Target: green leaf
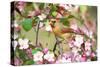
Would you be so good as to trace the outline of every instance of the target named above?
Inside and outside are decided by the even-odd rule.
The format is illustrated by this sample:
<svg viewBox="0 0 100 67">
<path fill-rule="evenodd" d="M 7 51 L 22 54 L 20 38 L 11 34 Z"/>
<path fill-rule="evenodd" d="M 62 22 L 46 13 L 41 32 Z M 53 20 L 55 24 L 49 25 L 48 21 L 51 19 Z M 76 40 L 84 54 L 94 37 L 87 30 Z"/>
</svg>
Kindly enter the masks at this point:
<svg viewBox="0 0 100 67">
<path fill-rule="evenodd" d="M 32 53 L 33 55 L 39 50 L 34 49 L 33 51 L 32 49 Z"/>
<path fill-rule="evenodd" d="M 68 19 L 75 18 L 75 16 L 71 15 L 70 15 L 66 18 Z"/>
<path fill-rule="evenodd" d="M 87 6 L 83 5 L 81 5 L 80 8 L 81 13 L 85 13 L 87 10 Z"/>
<path fill-rule="evenodd" d="M 39 51 L 43 50 L 40 48 L 35 48 L 37 49 L 33 49 L 32 52 L 33 55 Z"/>
<path fill-rule="evenodd" d="M 46 5 L 44 3 L 40 3 L 39 8 L 40 9 L 44 9 L 44 5 Z"/>
<path fill-rule="evenodd" d="M 30 18 L 26 19 L 22 22 L 22 26 L 25 31 L 29 31 L 32 27 L 32 19 L 28 19 Z"/>
<path fill-rule="evenodd" d="M 20 58 L 24 61 L 26 61 L 28 57 L 27 56 L 24 50 L 20 50 L 18 47 L 16 50 L 16 54 L 18 57 L 18 54 Z"/>
<path fill-rule="evenodd" d="M 23 64 L 27 65 L 31 65 L 35 63 L 33 60 L 28 60 Z"/>
<path fill-rule="evenodd" d="M 57 16 L 57 12 L 55 11 L 53 11 L 52 14 L 52 16 L 55 16 L 53 17 Z"/>
<path fill-rule="evenodd" d="M 51 7 L 51 11 L 56 11 L 57 10 L 57 6 L 52 4 Z"/>
<path fill-rule="evenodd" d="M 67 18 L 62 18 L 61 17 L 60 22 L 64 24 L 62 25 L 69 26 L 69 22 Z"/>
</svg>

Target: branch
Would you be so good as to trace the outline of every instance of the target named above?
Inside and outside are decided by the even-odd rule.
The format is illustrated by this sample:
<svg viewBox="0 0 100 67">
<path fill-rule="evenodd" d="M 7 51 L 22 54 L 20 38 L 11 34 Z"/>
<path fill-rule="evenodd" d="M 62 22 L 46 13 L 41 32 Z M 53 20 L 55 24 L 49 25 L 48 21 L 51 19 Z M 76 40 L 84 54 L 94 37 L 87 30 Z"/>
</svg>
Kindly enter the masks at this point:
<svg viewBox="0 0 100 67">
<path fill-rule="evenodd" d="M 39 27 L 40 23 L 39 21 L 37 25 L 36 36 L 36 46 L 38 46 L 38 39 Z"/>
<path fill-rule="evenodd" d="M 55 52 L 57 45 L 58 45 L 60 52 L 61 56 L 62 54 L 62 48 L 60 46 L 61 41 L 59 41 L 57 37 L 56 38 L 56 34 L 55 36 L 56 42 L 53 49 L 53 52 Z"/>
</svg>

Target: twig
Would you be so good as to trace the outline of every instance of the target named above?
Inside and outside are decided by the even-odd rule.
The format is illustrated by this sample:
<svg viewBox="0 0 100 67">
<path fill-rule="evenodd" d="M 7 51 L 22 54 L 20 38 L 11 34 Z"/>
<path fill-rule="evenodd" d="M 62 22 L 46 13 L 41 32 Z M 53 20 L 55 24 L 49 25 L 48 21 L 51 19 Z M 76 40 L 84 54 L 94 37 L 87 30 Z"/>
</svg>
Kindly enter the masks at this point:
<svg viewBox="0 0 100 67">
<path fill-rule="evenodd" d="M 40 23 L 39 21 L 37 25 L 36 36 L 36 46 L 38 46 L 38 39 L 39 27 Z"/>
<path fill-rule="evenodd" d="M 54 53 L 58 44 L 59 51 L 60 49 L 60 53 L 62 56 L 62 49 L 60 45 L 61 42 L 60 42 L 56 36 L 55 34 L 55 36 L 56 42 L 53 49 L 53 51 Z"/>
</svg>

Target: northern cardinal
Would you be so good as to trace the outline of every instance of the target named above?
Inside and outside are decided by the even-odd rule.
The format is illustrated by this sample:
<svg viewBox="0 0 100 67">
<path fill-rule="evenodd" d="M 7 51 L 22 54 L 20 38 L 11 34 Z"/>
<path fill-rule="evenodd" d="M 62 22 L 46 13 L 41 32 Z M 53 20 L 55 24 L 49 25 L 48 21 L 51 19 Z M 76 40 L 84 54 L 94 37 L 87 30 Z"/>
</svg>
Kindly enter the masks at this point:
<svg viewBox="0 0 100 67">
<path fill-rule="evenodd" d="M 66 28 L 60 25 L 62 24 L 58 22 L 60 21 L 56 19 L 51 19 L 50 24 L 50 25 L 52 29 L 52 31 L 55 35 L 56 36 L 59 38 L 64 39 L 68 39 L 73 35 L 71 34 L 76 33 L 78 32 L 74 32 L 76 31 L 71 28 Z"/>
</svg>

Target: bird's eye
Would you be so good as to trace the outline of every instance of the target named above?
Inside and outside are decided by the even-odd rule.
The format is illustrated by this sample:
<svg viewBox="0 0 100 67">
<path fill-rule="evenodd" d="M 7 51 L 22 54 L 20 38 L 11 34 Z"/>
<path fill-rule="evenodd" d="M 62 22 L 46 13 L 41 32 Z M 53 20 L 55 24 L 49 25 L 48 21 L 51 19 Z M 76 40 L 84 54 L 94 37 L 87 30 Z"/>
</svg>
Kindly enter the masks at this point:
<svg viewBox="0 0 100 67">
<path fill-rule="evenodd" d="M 51 21 L 55 24 L 57 22 L 55 21 Z"/>
</svg>

